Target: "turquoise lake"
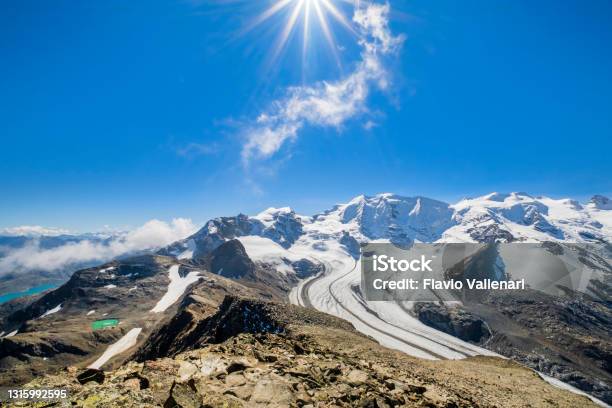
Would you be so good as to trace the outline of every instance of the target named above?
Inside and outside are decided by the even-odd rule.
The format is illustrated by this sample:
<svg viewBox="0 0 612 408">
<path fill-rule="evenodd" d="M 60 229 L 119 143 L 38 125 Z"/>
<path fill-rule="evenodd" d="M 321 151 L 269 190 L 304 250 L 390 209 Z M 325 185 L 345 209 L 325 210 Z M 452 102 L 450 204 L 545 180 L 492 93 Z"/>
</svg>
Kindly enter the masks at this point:
<svg viewBox="0 0 612 408">
<path fill-rule="evenodd" d="M 7 302 L 11 300 L 26 296 L 34 295 L 41 292 L 60 286 L 56 284 L 44 284 L 42 285 L 36 286 L 24 291 L 8 293 L 0 295 L 0 304 Z"/>
</svg>

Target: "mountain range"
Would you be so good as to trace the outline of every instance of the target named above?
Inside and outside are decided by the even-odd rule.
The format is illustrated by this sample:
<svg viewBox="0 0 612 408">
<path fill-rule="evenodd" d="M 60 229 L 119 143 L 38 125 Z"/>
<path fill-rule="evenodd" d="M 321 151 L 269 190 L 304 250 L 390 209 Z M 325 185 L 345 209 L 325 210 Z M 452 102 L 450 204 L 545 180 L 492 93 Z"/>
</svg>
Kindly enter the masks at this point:
<svg viewBox="0 0 612 408">
<path fill-rule="evenodd" d="M 557 200 L 544 197 L 533 197 L 525 193 L 491 194 L 476 198 L 462 200 L 453 205 L 423 197 L 405 197 L 387 193 L 369 197 L 362 195 L 314 216 L 297 215 L 290 207 L 270 208 L 255 216 L 240 215 L 212 219 L 196 233 L 163 249 L 159 252 L 184 259 L 209 253 L 227 240 L 238 238 L 246 246 L 249 253 L 256 258 L 266 245 L 271 247 L 264 252 L 282 254 L 289 260 L 293 255 L 283 253 L 282 249 L 300 252 L 340 246 L 344 251 L 358 257 L 358 244 L 368 242 L 390 242 L 400 244 L 416 242 L 430 243 L 479 242 L 537 242 L 608 243 L 612 234 L 612 203 L 607 197 L 595 196 L 585 205 L 570 199 Z"/>
<path fill-rule="evenodd" d="M 595 196 L 588 203 L 531 196 L 525 193 L 493 194 L 464 200 L 452 205 L 424 197 L 404 197 L 387 193 L 374 196 L 360 196 L 314 216 L 301 216 L 290 208 L 271 208 L 253 216 L 240 215 L 211 219 L 199 231 L 164 247 L 79 270 L 57 289 L 0 305 L 0 372 L 3 384 L 20 384 L 69 364 L 94 370 L 119 367 L 125 360 L 147 362 L 162 358 L 177 358 L 181 353 L 232 340 L 241 333 L 280 335 L 285 330 L 276 318 L 254 312 L 258 305 L 241 306 L 241 319 L 224 310 L 228 297 L 271 302 L 286 315 L 286 303 L 317 310 L 348 321 L 359 332 L 376 340 L 381 345 L 421 359 L 437 361 L 508 357 L 538 372 L 547 381 L 612 402 L 612 345 L 609 334 L 612 327 L 610 248 L 612 233 L 612 203 L 604 196 Z M 581 252 L 577 258 L 595 271 L 580 291 L 565 287 L 562 294 L 534 291 L 492 294 L 459 302 L 410 305 L 400 302 L 367 302 L 360 289 L 359 253 L 361 243 L 388 242 L 400 245 L 415 243 L 527 243 L 555 245 L 554 250 L 573 254 L 570 244 L 595 244 L 602 252 Z M 113 318 L 120 323 L 108 330 L 92 330 L 92 321 Z M 222 322 L 238 318 L 233 332 L 225 332 Z M 481 252 L 473 262 L 487 260 L 492 251 Z M 300 315 L 307 323 L 320 317 Z M 252 312 L 252 320 L 243 317 Z"/>
</svg>

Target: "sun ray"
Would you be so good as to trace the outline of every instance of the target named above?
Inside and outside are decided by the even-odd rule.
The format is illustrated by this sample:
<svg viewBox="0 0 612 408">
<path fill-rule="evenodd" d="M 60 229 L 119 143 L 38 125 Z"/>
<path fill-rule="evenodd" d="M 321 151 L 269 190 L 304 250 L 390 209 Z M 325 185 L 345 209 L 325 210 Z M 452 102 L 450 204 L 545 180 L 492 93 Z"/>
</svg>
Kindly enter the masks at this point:
<svg viewBox="0 0 612 408">
<path fill-rule="evenodd" d="M 358 8 L 360 0 L 275 0 L 273 4 L 260 14 L 242 30 L 241 35 L 266 22 L 276 16 L 286 19 L 272 52 L 270 63 L 274 63 L 284 50 L 296 27 L 299 19 L 301 22 L 303 31 L 302 40 L 302 67 L 304 71 L 307 61 L 307 55 L 313 48 L 311 44 L 316 38 L 314 31 L 315 24 L 328 44 L 339 68 L 342 69 L 338 52 L 338 47 L 335 42 L 334 34 L 331 29 L 330 21 L 337 23 L 354 35 L 358 36 L 350 20 L 345 17 L 338 7 L 338 3 L 346 4 Z M 326 14 L 331 15 L 331 20 L 327 18 Z"/>
<path fill-rule="evenodd" d="M 286 24 L 280 37 L 273 55 L 272 60 L 276 60 L 278 56 L 284 47 L 296 24 L 297 20 L 306 0 L 298 0 Z"/>
<path fill-rule="evenodd" d="M 304 67 L 305 66 L 307 50 L 308 48 L 310 29 L 309 30 L 310 21 L 310 17 L 311 1 L 306 1 L 305 6 L 304 14 L 303 35 L 302 63 Z"/>
<path fill-rule="evenodd" d="M 348 30 L 354 34 L 356 34 L 354 29 L 351 25 L 335 6 L 328 0 L 313 0 L 317 3 L 322 3 L 323 5 L 338 22 L 345 26 Z"/>
<path fill-rule="evenodd" d="M 246 27 L 242 31 L 242 33 L 246 33 L 264 22 L 272 17 L 283 9 L 291 3 L 296 0 L 280 0 L 272 6 L 263 12 L 258 16 Z"/>
<path fill-rule="evenodd" d="M 340 60 L 337 51 L 334 39 L 328 25 L 327 21 L 319 4 L 319 1 L 313 1 L 315 10 L 319 21 L 319 24 L 329 45 L 339 67 L 340 69 L 341 65 Z"/>
</svg>

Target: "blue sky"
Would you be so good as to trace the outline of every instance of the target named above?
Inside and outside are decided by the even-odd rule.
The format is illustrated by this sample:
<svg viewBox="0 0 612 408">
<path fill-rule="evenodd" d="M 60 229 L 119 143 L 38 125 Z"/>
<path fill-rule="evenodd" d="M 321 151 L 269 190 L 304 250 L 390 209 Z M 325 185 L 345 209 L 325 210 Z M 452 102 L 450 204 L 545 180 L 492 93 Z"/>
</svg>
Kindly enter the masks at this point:
<svg viewBox="0 0 612 408">
<path fill-rule="evenodd" d="M 278 58 L 272 62 L 272 49 L 286 19 L 284 13 L 243 35 L 240 30 L 270 3 L 246 1 L 20 1 L 0 4 L 0 136 L 3 142 L 0 151 L 0 227 L 28 224 L 62 227 L 81 231 L 98 229 L 105 225 L 136 226 L 151 218 L 189 217 L 198 223 L 215 216 L 257 212 L 269 206 L 291 206 L 301 213 L 312 214 L 357 195 L 390 191 L 407 195 L 422 195 L 450 201 L 495 191 L 525 191 L 535 194 L 585 199 L 596 193 L 611 195 L 612 105 L 611 3 L 607 1 L 390 1 L 390 31 L 406 38 L 399 49 L 383 58 L 387 90 L 372 86 L 361 108 L 337 126 L 307 122 L 301 126 L 295 137 L 267 156 L 244 160 L 245 140 L 257 125 L 255 119 L 285 97 L 287 86 L 312 87 L 319 81 L 341 81 L 353 73 L 361 60 L 358 38 L 330 20 L 342 68 L 338 68 L 320 31 L 314 35 L 305 65 L 302 61 L 299 29 Z M 350 18 L 352 9 L 341 5 L 342 12 Z"/>
</svg>

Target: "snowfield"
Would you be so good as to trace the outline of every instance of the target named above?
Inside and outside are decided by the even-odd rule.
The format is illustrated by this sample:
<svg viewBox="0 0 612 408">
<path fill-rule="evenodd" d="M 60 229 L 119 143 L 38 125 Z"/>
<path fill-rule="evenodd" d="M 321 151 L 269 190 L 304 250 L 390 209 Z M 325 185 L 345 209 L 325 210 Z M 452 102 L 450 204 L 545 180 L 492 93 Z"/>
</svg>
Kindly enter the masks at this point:
<svg viewBox="0 0 612 408">
<path fill-rule="evenodd" d="M 58 312 L 62 309 L 62 305 L 61 304 L 49 310 L 48 310 L 39 317 L 39 318 L 43 318 L 50 315 Z"/>
<path fill-rule="evenodd" d="M 201 278 L 199 272 L 191 272 L 186 276 L 182 278 L 179 274 L 179 265 L 172 265 L 169 270 L 169 275 L 170 283 L 166 293 L 158 302 L 151 312 L 156 313 L 162 313 L 179 300 L 189 286 L 197 281 Z"/>
<path fill-rule="evenodd" d="M 256 262 L 265 263 L 274 267 L 279 272 L 286 274 L 294 272 L 289 262 L 299 261 L 302 257 L 292 251 L 284 248 L 282 246 L 270 239 L 258 236 L 245 236 L 237 238 L 243 245 L 250 259 Z"/>
<path fill-rule="evenodd" d="M 88 368 L 99 369 L 107 362 L 113 357 L 126 351 L 136 345 L 138 337 L 143 328 L 133 328 L 125 335 L 115 343 L 109 346 L 106 350 L 95 362 L 88 366 Z"/>
</svg>

